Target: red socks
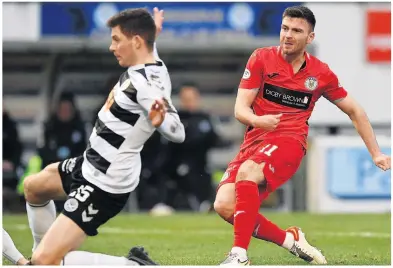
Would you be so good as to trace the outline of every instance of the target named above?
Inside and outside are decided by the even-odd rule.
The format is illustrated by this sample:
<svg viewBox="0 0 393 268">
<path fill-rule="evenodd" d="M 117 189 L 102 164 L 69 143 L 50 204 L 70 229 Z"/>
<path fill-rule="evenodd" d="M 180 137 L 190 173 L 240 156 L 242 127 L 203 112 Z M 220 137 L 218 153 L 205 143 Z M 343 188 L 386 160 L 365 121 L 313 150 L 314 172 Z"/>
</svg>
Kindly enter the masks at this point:
<svg viewBox="0 0 393 268">
<path fill-rule="evenodd" d="M 276 225 L 260 214 L 258 214 L 255 229 L 253 236 L 259 239 L 272 242 L 280 246 L 283 244 L 286 237 L 286 231 L 281 229 Z"/>
<path fill-rule="evenodd" d="M 233 247 L 238 247 L 243 248 L 247 250 L 254 230 L 260 204 L 259 197 L 259 190 L 257 185 L 255 182 L 244 180 L 240 181 L 235 183 L 236 194 L 236 203 L 234 215 L 234 242 Z"/>
<path fill-rule="evenodd" d="M 280 246 L 283 244 L 286 237 L 286 231 L 281 229 L 276 225 L 260 214 L 257 214 L 252 235 L 253 236 L 258 239 L 259 239 L 272 242 Z M 230 218 L 224 220 L 233 225 L 234 223 L 234 219 L 233 214 Z M 244 213 L 241 213 L 237 215 L 237 217 L 242 214 Z"/>
<path fill-rule="evenodd" d="M 272 242 L 280 246 L 283 244 L 286 237 L 286 231 L 281 229 L 276 225 L 260 214 L 258 214 L 257 217 L 255 227 L 253 234 L 253 237 L 263 240 L 267 241 Z M 225 219 L 227 222 L 233 225 L 234 221 L 234 219 L 232 215 L 229 219 Z"/>
</svg>

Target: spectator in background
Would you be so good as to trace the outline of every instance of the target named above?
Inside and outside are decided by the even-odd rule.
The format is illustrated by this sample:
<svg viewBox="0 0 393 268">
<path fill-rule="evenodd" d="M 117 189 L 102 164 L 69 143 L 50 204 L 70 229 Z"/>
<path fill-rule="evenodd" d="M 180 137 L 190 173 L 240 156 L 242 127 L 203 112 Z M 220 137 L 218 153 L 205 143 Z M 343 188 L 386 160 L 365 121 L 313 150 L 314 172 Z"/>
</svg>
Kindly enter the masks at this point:
<svg viewBox="0 0 393 268">
<path fill-rule="evenodd" d="M 3 206 L 4 210 L 13 210 L 13 206 L 19 198 L 16 192 L 16 187 L 18 183 L 17 169 L 21 163 L 22 148 L 22 144 L 19 138 L 17 127 L 16 123 L 13 120 L 3 106 L 3 160 L 2 164 L 3 170 Z"/>
<path fill-rule="evenodd" d="M 170 177 L 174 179 L 177 183 L 179 188 L 186 193 L 190 207 L 194 210 L 207 211 L 210 207 L 214 192 L 211 175 L 207 162 L 208 151 L 214 147 L 219 146 L 222 141 L 215 131 L 210 116 L 205 112 L 200 110 L 200 94 L 196 85 L 192 83 L 185 83 L 180 90 L 180 98 L 181 106 L 178 112 L 179 116 L 185 127 L 186 136 L 185 141 L 181 144 L 170 143 L 171 156 L 167 165 Z M 174 203 L 174 201 L 166 203 Z"/>
<path fill-rule="evenodd" d="M 21 164 L 22 145 L 20 141 L 16 124 L 13 120 L 9 115 L 8 112 L 3 109 L 3 187 L 7 187 L 13 189 L 15 189 L 18 182 L 16 174 L 16 168 Z"/>
<path fill-rule="evenodd" d="M 165 138 L 161 136 L 159 132 L 155 132 L 145 144 L 143 149 L 141 152 L 142 168 L 140 178 L 140 183 L 137 189 L 138 200 L 139 208 L 143 210 L 148 210 L 154 208 L 162 208 L 164 205 L 166 210 L 172 210 L 164 203 L 167 199 L 167 184 L 168 180 L 166 176 L 166 162 L 169 157 L 168 146 L 168 142 Z"/>
<path fill-rule="evenodd" d="M 51 163 L 61 161 L 82 154 L 87 147 L 85 125 L 81 118 L 79 110 L 76 106 L 73 93 L 69 92 L 63 92 L 59 99 L 56 109 L 44 124 L 43 135 L 41 139 L 38 143 L 38 156 L 32 158 L 29 163 L 27 172 L 24 177 L 28 176 L 29 174 L 39 172 L 44 167 Z M 58 212 L 62 209 L 64 202 L 62 201 L 57 201 L 55 202 Z M 31 168 L 39 164 L 41 169 L 37 170 L 37 167 Z"/>
<path fill-rule="evenodd" d="M 56 111 L 50 116 L 49 120 L 45 123 L 44 128 L 43 142 L 39 148 L 39 154 L 42 160 L 42 166 L 45 166 L 51 163 L 59 161 L 75 156 L 75 157 L 83 153 L 87 146 L 85 125 L 80 116 L 78 108 L 76 107 L 73 93 L 69 92 L 63 92 L 59 99 Z"/>
</svg>

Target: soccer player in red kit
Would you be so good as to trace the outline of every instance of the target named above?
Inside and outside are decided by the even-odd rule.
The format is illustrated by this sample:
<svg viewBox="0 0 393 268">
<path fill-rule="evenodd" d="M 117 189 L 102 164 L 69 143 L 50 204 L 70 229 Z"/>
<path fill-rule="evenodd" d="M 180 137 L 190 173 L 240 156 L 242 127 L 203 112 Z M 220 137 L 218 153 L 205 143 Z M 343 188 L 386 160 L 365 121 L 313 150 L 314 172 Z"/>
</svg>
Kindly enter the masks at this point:
<svg viewBox="0 0 393 268">
<path fill-rule="evenodd" d="M 252 236 L 263 240 L 270 241 L 289 250 L 292 254 L 314 264 L 327 264 L 326 260 L 320 251 L 308 243 L 303 232 L 297 226 L 283 230 L 258 213 L 260 205 L 267 196 L 291 178 L 299 167 L 307 148 L 308 122 L 316 102 L 322 95 L 349 116 L 369 151 L 373 160 L 378 167 L 384 170 L 390 169 L 390 157 L 381 153 L 370 123 L 364 111 L 345 90 L 340 84 L 336 76 L 327 65 L 305 51 L 314 38 L 315 17 L 311 10 L 303 6 L 289 7 L 284 11 L 280 35 L 280 46 L 256 49 L 249 59 L 239 87 L 235 107 L 235 117 L 247 127 L 243 143 L 237 156 L 231 161 L 218 189 L 214 206 L 217 213 L 228 222 L 234 225 L 234 239 L 233 248 L 221 265 L 250 265 L 247 250 Z"/>
</svg>

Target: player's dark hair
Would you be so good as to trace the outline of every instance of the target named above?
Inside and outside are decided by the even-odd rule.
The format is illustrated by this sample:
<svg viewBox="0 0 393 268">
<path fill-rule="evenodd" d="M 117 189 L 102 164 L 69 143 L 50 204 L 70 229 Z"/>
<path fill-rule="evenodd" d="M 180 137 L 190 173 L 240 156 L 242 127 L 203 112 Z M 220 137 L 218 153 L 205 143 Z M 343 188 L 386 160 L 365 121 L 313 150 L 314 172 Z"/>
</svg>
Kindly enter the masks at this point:
<svg viewBox="0 0 393 268">
<path fill-rule="evenodd" d="M 145 42 L 149 50 L 152 51 L 154 46 L 156 32 L 156 28 L 155 23 L 151 15 L 146 8 L 137 8 L 135 9 L 126 9 L 115 15 L 110 18 L 107 23 L 107 27 L 113 28 L 119 26 L 123 34 L 129 37 L 136 35 L 140 35 Z"/>
<path fill-rule="evenodd" d="M 308 7 L 302 6 L 292 6 L 294 7 L 290 7 L 286 8 L 284 12 L 282 17 L 299 18 L 305 19 L 310 25 L 313 32 L 316 24 L 316 20 L 315 17 L 313 13 Z"/>
</svg>

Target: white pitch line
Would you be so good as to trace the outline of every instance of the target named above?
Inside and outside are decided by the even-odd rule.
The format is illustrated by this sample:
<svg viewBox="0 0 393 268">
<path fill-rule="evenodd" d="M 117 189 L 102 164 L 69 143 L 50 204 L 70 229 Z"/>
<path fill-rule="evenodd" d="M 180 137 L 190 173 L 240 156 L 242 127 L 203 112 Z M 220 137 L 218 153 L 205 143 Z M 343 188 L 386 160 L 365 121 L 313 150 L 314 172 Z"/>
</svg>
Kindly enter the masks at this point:
<svg viewBox="0 0 393 268">
<path fill-rule="evenodd" d="M 175 230 L 161 229 L 133 229 L 114 227 L 103 227 L 99 229 L 99 233 L 110 234 L 125 234 L 148 235 L 177 235 L 181 234 L 194 235 L 217 235 L 223 234 L 223 235 L 233 233 L 229 230 L 213 229 L 198 230 L 186 229 Z M 314 232 L 306 233 L 310 236 L 319 236 L 346 237 L 351 237 L 374 238 L 384 238 L 391 239 L 391 233 L 367 232 L 334 232 L 328 231 L 326 232 Z M 24 224 L 16 224 L 5 227 L 5 229 L 16 230 L 25 230 L 29 229 L 28 225 Z"/>
<path fill-rule="evenodd" d="M 312 235 L 325 236 L 333 236 L 352 237 L 372 238 L 389 238 L 390 240 L 391 235 L 390 233 L 386 233 L 370 232 L 314 232 L 316 233 L 311 233 Z"/>
</svg>

